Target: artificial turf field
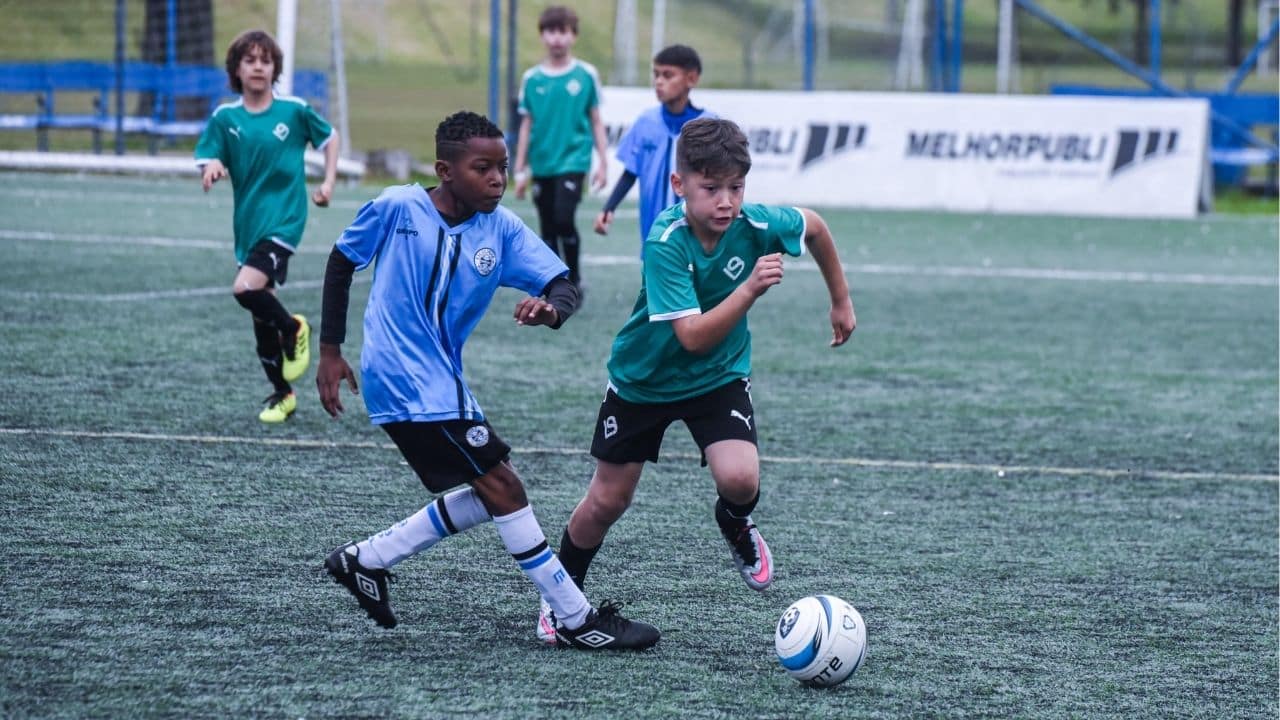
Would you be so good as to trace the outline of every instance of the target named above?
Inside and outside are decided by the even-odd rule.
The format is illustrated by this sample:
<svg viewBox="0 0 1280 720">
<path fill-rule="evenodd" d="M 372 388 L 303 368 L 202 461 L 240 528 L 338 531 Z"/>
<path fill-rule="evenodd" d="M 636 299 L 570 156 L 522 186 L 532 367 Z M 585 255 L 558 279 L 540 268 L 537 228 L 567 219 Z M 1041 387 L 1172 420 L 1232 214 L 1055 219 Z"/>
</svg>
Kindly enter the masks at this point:
<svg viewBox="0 0 1280 720">
<path fill-rule="evenodd" d="M 840 717 L 1274 717 L 1278 714 L 1278 416 L 1277 219 L 1213 216 L 1186 222 L 827 211 L 852 288 L 860 326 L 847 347 L 829 350 L 824 286 L 808 260 L 791 261 L 786 279 L 751 310 L 763 491 L 755 517 L 776 555 L 776 584 L 763 595 L 748 591 L 732 568 L 711 516 L 713 489 L 682 426 L 668 433 L 663 463 L 648 466 L 633 508 L 612 531 L 588 578 L 588 596 L 626 601 L 625 613 L 660 626 L 664 640 L 646 654 L 586 654 L 542 648 L 532 636 L 538 598 L 487 525 L 401 564 L 391 588 L 401 627 L 379 630 L 318 569 L 326 551 L 410 515 L 430 498 L 353 396 L 339 422 L 320 410 L 311 372 L 299 382 L 299 413 L 283 427 L 257 423 L 258 400 L 270 392 L 254 355 L 250 319 L 231 297 L 230 187 L 202 195 L 197 181 L 0 173 L 0 571 L 0 715 L 8 717 Z M 587 305 L 560 331 L 516 327 L 509 316 L 518 294 L 503 290 L 466 347 L 469 381 L 513 455 L 547 535 L 555 543 L 593 468 L 586 450 L 605 378 L 603 363 L 638 289 L 634 212 L 606 238 L 586 238 Z M 858 606 L 870 628 L 867 663 L 839 689 L 809 690 L 785 676 L 772 654 L 773 623 L 792 599 L 825 591 Z M 282 296 L 290 309 L 318 319 L 323 266 L 332 241 L 375 187 L 340 187 L 333 208 L 316 210 Z M 354 285 L 348 355 L 355 365 L 368 274 Z M 598 204 L 589 202 L 578 218 L 585 230 Z M 507 202 L 531 220 L 529 202 Z"/>
</svg>

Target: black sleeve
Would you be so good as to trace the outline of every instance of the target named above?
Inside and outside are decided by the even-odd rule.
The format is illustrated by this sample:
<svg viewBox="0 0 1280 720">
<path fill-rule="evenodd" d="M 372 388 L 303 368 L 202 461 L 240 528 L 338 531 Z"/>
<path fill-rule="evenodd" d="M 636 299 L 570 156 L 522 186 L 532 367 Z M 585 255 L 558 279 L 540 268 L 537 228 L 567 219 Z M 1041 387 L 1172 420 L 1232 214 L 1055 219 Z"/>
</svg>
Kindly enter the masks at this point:
<svg viewBox="0 0 1280 720">
<path fill-rule="evenodd" d="M 551 304 L 556 310 L 558 315 L 558 321 L 550 328 L 557 329 L 575 312 L 578 307 L 580 295 L 577 287 L 564 276 L 560 276 L 551 281 L 544 289 L 542 293 L 547 302 Z"/>
<path fill-rule="evenodd" d="M 634 173 L 624 170 L 615 187 L 605 204 L 603 208 L 603 212 L 613 212 L 627 194 L 636 181 L 637 177 Z"/>
<path fill-rule="evenodd" d="M 346 325 L 349 302 L 349 292 L 356 266 L 335 246 L 331 252 L 327 263 L 323 285 L 320 342 L 325 344 L 340 345 L 345 341 Z"/>
</svg>

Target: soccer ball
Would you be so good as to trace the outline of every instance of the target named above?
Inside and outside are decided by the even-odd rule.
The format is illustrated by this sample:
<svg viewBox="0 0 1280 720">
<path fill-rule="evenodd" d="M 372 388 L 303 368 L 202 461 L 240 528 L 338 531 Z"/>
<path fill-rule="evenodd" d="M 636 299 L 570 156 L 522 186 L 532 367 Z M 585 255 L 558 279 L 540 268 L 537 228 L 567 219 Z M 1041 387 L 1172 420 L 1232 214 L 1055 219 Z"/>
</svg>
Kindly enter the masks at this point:
<svg viewBox="0 0 1280 720">
<path fill-rule="evenodd" d="M 788 607 L 779 620 L 775 633 L 775 650 L 780 663 L 787 673 L 802 683 L 817 687 L 828 687 L 837 685 L 849 678 L 864 660 L 866 651 L 866 629 L 863 619 L 858 611 L 840 598 L 830 595 L 816 595 L 800 599 Z"/>
</svg>

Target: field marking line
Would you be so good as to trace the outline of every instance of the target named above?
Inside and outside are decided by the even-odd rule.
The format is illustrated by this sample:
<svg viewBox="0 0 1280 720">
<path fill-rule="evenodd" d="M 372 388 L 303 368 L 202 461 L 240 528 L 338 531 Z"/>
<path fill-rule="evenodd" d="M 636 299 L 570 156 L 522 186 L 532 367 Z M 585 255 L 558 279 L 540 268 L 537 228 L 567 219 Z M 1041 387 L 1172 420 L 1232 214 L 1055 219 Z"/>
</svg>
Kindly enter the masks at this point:
<svg viewBox="0 0 1280 720">
<path fill-rule="evenodd" d="M 875 264 L 848 264 L 846 270 L 850 275 L 930 276 L 1092 282 L 1110 282 L 1136 284 L 1175 284 L 1205 286 L 1245 286 L 1274 287 L 1280 284 L 1280 274 L 1272 276 L 1110 271 L 968 266 L 930 266 Z M 0 230 L 0 240 L 22 241 L 31 240 L 47 242 L 58 241 L 95 244 L 112 244 L 208 250 L 229 250 L 232 244 L 228 241 L 148 236 L 139 237 L 35 231 Z M 641 260 L 637 255 L 583 255 L 583 263 L 590 266 L 638 266 Z M 296 254 L 328 255 L 332 246 L 310 244 L 298 248 Z M 817 266 L 812 261 L 802 260 L 789 263 L 792 270 L 817 271 Z M 99 296 L 69 296 L 60 299 L 81 299 L 96 300 Z M 40 298 L 48 296 L 36 294 L 23 294 L 18 297 Z"/>
<path fill-rule="evenodd" d="M 970 471 L 997 474 L 1030 474 L 1119 479 L 1212 480 L 1280 483 L 1280 475 L 1243 473 L 1176 471 L 1024 465 L 1005 465 L 981 463 L 891 460 L 864 458 L 828 458 L 761 455 L 760 460 L 765 463 L 846 466 L 875 469 Z M 393 443 L 368 441 L 334 441 L 306 439 L 210 435 L 193 435 L 112 431 L 90 431 L 0 427 L 0 435 L 147 441 L 152 442 L 178 442 L 215 445 L 248 445 L 310 449 L 397 449 Z M 589 457 L 586 449 L 547 447 L 513 447 L 513 452 L 520 453 Z M 665 453 L 666 457 L 677 459 L 699 459 L 699 455 L 692 453 Z"/>
<path fill-rule="evenodd" d="M 0 297 L 28 300 L 55 300 L 101 302 L 119 302 L 150 301 L 162 299 L 175 299 L 231 295 L 230 283 L 216 286 L 122 293 L 86 294 L 55 292 L 19 291 L 0 289 Z M 279 290 L 286 291 L 296 289 L 314 289 L 323 287 L 323 280 L 290 281 Z M 373 278 L 366 276 L 353 278 L 353 285 L 367 284 Z"/>
</svg>

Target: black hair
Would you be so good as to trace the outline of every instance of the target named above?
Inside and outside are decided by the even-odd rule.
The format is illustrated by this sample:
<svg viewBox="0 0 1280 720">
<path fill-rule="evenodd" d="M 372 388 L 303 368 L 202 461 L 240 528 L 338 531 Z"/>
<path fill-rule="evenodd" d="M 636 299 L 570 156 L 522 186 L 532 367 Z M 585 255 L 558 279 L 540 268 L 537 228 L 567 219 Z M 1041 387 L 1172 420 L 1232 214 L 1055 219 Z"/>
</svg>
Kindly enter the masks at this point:
<svg viewBox="0 0 1280 720">
<path fill-rule="evenodd" d="M 699 55 L 693 48 L 685 45 L 677 44 L 664 48 L 653 57 L 653 65 L 662 65 L 678 67 L 683 70 L 701 73 L 702 67 Z"/>
<path fill-rule="evenodd" d="M 437 126 L 435 138 L 437 160 L 453 161 L 464 152 L 468 141 L 473 138 L 504 138 L 503 132 L 485 116 L 469 111 L 459 111 L 449 116 Z"/>
<path fill-rule="evenodd" d="M 681 129 L 677 147 L 677 168 L 680 173 L 696 172 L 712 177 L 722 178 L 737 175 L 746 176 L 752 164 L 748 138 L 733 121 L 717 118 L 699 118 L 688 122 Z"/>
<path fill-rule="evenodd" d="M 571 31 L 574 35 L 578 35 L 578 15 L 571 9 L 564 6 L 553 5 L 548 7 L 540 14 L 538 24 L 539 33 L 549 29 L 559 29 Z"/>
<path fill-rule="evenodd" d="M 278 80 L 283 68 L 283 53 L 273 37 L 265 31 L 256 29 L 242 32 L 231 43 L 226 54 L 225 67 L 231 89 L 238 94 L 243 92 L 243 86 L 237 74 L 237 69 L 243 58 L 253 47 L 257 47 L 270 56 L 273 63 L 272 85 Z"/>
</svg>

